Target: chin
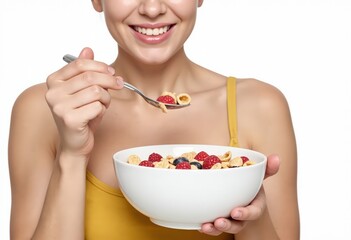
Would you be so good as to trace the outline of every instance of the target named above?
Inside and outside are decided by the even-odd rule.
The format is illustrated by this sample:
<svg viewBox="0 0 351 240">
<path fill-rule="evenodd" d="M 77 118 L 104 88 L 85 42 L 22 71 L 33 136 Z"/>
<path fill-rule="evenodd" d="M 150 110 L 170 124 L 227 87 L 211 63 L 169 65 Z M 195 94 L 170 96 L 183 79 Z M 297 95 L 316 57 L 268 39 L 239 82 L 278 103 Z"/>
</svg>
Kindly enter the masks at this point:
<svg viewBox="0 0 351 240">
<path fill-rule="evenodd" d="M 139 60 L 137 61 L 139 61 L 145 64 L 152 65 L 160 65 L 165 63 L 171 60 L 176 55 L 175 51 L 169 51 L 166 49 L 162 48 L 158 48 L 158 49 L 153 48 L 151 49 L 144 49 L 134 56 Z"/>
</svg>

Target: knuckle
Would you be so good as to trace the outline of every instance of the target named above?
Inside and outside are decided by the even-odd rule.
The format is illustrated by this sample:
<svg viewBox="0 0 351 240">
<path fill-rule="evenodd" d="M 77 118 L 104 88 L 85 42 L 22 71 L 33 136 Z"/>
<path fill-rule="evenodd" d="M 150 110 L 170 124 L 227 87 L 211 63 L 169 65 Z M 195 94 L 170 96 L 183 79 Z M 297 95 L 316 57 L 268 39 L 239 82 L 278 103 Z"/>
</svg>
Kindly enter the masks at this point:
<svg viewBox="0 0 351 240">
<path fill-rule="evenodd" d="M 91 62 L 93 61 L 89 59 L 83 59 L 79 58 L 72 62 L 79 71 L 84 72 L 82 71 L 86 71 L 89 69 L 94 69 L 97 71 L 103 72 L 107 71 L 108 64 L 102 63 L 95 61 Z"/>
<path fill-rule="evenodd" d="M 92 85 L 90 89 L 93 94 L 100 95 L 102 91 L 101 87 L 100 87 L 97 85 Z"/>
<path fill-rule="evenodd" d="M 74 129 L 77 124 L 77 120 L 76 117 L 75 117 L 69 112 L 64 112 L 62 115 L 62 120 L 65 126 L 68 126 L 69 129 Z"/>
<path fill-rule="evenodd" d="M 100 87 L 96 85 L 92 85 L 89 89 L 89 93 L 93 98 L 93 99 L 97 100 L 101 98 L 102 97 L 102 93 L 103 91 Z"/>
<path fill-rule="evenodd" d="M 99 114 L 104 112 L 105 108 L 104 107 L 101 103 L 97 101 L 97 102 L 92 103 L 91 105 L 92 111 L 96 113 L 96 115 L 100 115 Z"/>
<path fill-rule="evenodd" d="M 72 62 L 75 66 L 76 68 L 80 70 L 84 70 L 86 65 L 86 61 L 85 63 L 84 59 L 79 58 L 77 59 L 76 60 Z"/>
<path fill-rule="evenodd" d="M 55 96 L 54 91 L 49 89 L 45 94 L 45 98 L 47 103 L 50 105 L 52 104 L 55 98 Z"/>
<path fill-rule="evenodd" d="M 56 105 L 52 106 L 52 111 L 54 114 L 54 115 L 58 116 L 62 116 L 62 114 L 64 118 L 64 114 L 65 110 L 64 112 L 63 108 L 61 104 Z"/>
<path fill-rule="evenodd" d="M 93 84 L 93 78 L 92 74 L 93 76 L 92 72 L 88 71 L 86 71 L 81 74 L 81 78 L 82 80 L 90 85 L 91 84 Z"/>
<path fill-rule="evenodd" d="M 55 74 L 50 74 L 46 79 L 46 84 L 48 88 L 52 85 L 55 80 L 54 75 Z"/>
</svg>

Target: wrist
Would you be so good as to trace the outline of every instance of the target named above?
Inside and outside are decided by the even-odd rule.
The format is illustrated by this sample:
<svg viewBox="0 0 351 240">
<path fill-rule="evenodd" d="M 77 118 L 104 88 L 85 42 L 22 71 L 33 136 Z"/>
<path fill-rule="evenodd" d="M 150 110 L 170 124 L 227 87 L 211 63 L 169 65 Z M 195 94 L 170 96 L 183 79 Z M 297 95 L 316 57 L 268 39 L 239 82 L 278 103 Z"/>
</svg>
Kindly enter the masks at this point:
<svg viewBox="0 0 351 240">
<path fill-rule="evenodd" d="M 65 172 L 69 171 L 70 172 L 75 171 L 73 172 L 82 170 L 86 171 L 86 168 L 88 163 L 89 157 L 80 155 L 74 154 L 70 152 L 60 151 L 60 152 L 57 156 L 57 163 L 59 168 L 61 172 Z"/>
</svg>

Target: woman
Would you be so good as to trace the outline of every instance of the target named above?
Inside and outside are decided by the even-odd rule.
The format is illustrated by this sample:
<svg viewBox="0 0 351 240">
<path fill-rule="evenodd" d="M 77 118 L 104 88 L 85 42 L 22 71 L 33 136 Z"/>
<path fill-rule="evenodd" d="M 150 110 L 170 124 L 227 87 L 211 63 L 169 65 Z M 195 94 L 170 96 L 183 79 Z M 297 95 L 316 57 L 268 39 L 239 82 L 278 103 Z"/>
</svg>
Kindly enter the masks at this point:
<svg viewBox="0 0 351 240">
<path fill-rule="evenodd" d="M 295 139 L 288 105 L 282 93 L 272 86 L 254 79 L 240 79 L 224 76 L 193 63 L 185 54 L 184 44 L 194 28 L 198 8 L 204 1 L 186 0 L 92 0 L 95 11 L 104 13 L 107 26 L 118 47 L 118 54 L 115 61 L 110 65 L 94 60 L 93 51 L 87 47 L 83 49 L 76 60 L 51 74 L 45 83 L 30 87 L 19 96 L 13 108 L 9 145 L 9 162 L 12 192 L 11 239 L 212 239 L 299 239 L 299 221 L 296 184 L 297 172 L 297 159 Z M 143 145 L 181 143 L 229 145 L 252 149 L 269 155 L 264 186 L 250 206 L 233 209 L 230 219 L 220 218 L 211 223 L 203 224 L 201 231 L 187 231 L 164 228 L 153 224 L 144 216 L 132 208 L 123 197 L 118 187 L 111 159 L 112 154 L 121 149 Z M 139 88 L 147 95 L 156 99 L 162 91 L 185 92 L 192 96 L 192 106 L 170 111 L 166 114 L 147 104 L 137 95 L 123 88 L 124 79 Z"/>
</svg>

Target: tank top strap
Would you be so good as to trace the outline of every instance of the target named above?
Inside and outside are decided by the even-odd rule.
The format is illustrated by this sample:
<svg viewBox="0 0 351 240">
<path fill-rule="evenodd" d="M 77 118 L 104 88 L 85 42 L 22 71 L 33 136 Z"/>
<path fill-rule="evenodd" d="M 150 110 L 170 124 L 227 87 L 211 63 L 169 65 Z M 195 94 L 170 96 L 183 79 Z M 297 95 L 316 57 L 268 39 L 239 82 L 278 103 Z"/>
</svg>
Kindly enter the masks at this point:
<svg viewBox="0 0 351 240">
<path fill-rule="evenodd" d="M 236 94 L 236 78 L 234 77 L 228 77 L 227 82 L 227 107 L 229 127 L 230 135 L 230 146 L 238 147 L 237 125 L 237 115 Z"/>
</svg>

